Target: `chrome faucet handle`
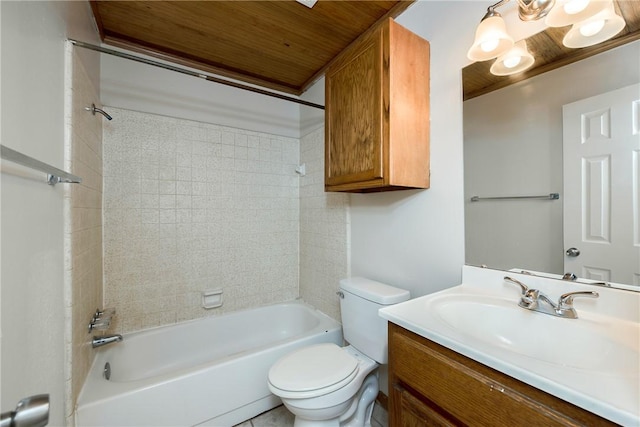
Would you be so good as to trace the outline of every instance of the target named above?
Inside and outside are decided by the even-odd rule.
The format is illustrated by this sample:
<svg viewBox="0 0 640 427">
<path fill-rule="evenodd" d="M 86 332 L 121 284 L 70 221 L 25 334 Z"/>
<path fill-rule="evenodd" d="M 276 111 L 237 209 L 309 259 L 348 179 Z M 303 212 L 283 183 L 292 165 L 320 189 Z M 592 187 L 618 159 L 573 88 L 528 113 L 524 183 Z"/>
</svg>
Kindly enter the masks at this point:
<svg viewBox="0 0 640 427">
<path fill-rule="evenodd" d="M 89 323 L 88 330 L 89 334 L 90 333 L 94 330 L 107 330 L 110 328 L 111 324 L 111 318 L 102 319 L 98 318 L 99 319 L 93 320 Z"/>
<path fill-rule="evenodd" d="M 577 313 L 573 305 L 573 299 L 576 297 L 581 297 L 598 298 L 599 294 L 594 291 L 578 291 L 576 292 L 572 292 L 566 293 L 560 296 L 556 310 L 556 315 L 566 318 L 577 319 L 578 317 Z"/>
<path fill-rule="evenodd" d="M 116 309 L 114 308 L 110 308 L 100 309 L 98 308 L 94 314 L 92 320 L 94 322 L 104 318 L 108 318 L 109 319 L 115 315 L 116 313 Z"/>
<path fill-rule="evenodd" d="M 539 295 L 539 291 L 535 289 L 530 289 L 528 286 L 521 282 L 506 275 L 504 278 L 505 281 L 516 284 L 521 287 L 521 299 L 518 306 L 529 309 L 533 309 L 537 307 Z"/>
<path fill-rule="evenodd" d="M 504 276 L 504 280 L 506 281 L 520 286 L 522 291 L 522 295 L 524 296 L 526 295 L 528 290 L 529 290 L 528 286 L 521 282 L 508 276 Z"/>
<path fill-rule="evenodd" d="M 573 298 L 578 297 L 598 298 L 599 294 L 594 291 L 578 291 L 574 292 L 566 293 L 560 296 L 558 302 L 558 307 L 563 308 L 571 308 L 573 305 Z"/>
</svg>

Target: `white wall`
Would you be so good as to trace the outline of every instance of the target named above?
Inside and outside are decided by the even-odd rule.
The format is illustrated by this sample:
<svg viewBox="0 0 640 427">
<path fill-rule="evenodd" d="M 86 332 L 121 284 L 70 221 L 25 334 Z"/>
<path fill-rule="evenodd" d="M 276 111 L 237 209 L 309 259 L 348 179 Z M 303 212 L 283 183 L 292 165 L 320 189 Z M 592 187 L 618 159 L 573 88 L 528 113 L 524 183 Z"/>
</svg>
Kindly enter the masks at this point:
<svg viewBox="0 0 640 427">
<path fill-rule="evenodd" d="M 422 1 L 412 6 L 396 20 L 431 43 L 431 118 L 424 118 L 431 121 L 431 188 L 427 190 L 351 195 L 351 244 L 352 274 L 367 276 L 409 290 L 414 297 L 459 284 L 461 279 L 461 267 L 464 262 L 464 228 L 463 205 L 461 68 L 467 63 L 466 51 L 473 37 L 473 30 L 487 5 L 469 2 Z"/>
<path fill-rule="evenodd" d="M 462 147 L 462 94 L 461 69 L 468 64 L 466 52 L 471 41 L 478 21 L 483 16 L 487 6 L 484 2 L 458 1 L 422 1 L 413 5 L 397 18 L 397 22 L 429 41 L 431 45 L 431 117 L 426 119 L 431 121 L 431 188 L 427 190 L 412 190 L 382 193 L 350 194 L 351 252 L 351 274 L 369 277 L 410 290 L 415 297 L 459 284 L 461 279 L 461 268 L 464 262 L 464 239 Z M 319 127 L 320 116 L 317 112 L 303 108 L 300 113 L 302 130 Z M 323 104 L 325 82 L 321 80 L 308 90 L 302 98 Z"/>
<path fill-rule="evenodd" d="M 75 47 L 68 42 L 66 63 L 65 148 L 65 169 L 82 178 L 82 183 L 65 186 L 64 213 L 65 252 L 66 368 L 66 415 L 68 424 L 73 424 L 73 414 L 77 398 L 96 353 L 90 344 L 93 335 L 87 333 L 87 321 L 94 315 L 96 308 L 103 307 L 102 206 L 102 125 L 105 120 L 101 115 L 93 115 L 84 109 L 93 103 L 101 107 L 98 89 L 98 53 Z M 89 74 L 83 61 L 88 58 L 92 60 L 88 65 L 95 64 L 93 72 Z"/>
<path fill-rule="evenodd" d="M 299 122 L 299 108 L 298 104 L 241 90 L 156 67 L 104 54 L 101 59 L 101 96 L 103 104 L 126 109 L 203 122 L 296 138 L 300 137 Z"/>
<path fill-rule="evenodd" d="M 509 269 L 516 267 L 559 274 L 563 274 L 564 253 L 562 219 L 563 194 L 562 105 L 636 83 L 640 80 L 640 40 L 465 102 L 464 111 L 464 126 L 466 249 L 466 263 Z M 560 193 L 560 201 L 528 200 L 472 203 L 469 199 L 472 195 L 490 196 L 549 194 L 553 192 Z"/>
<path fill-rule="evenodd" d="M 1 411 L 13 410 L 19 399 L 33 394 L 47 393 L 51 395 L 50 425 L 64 425 L 64 397 L 65 389 L 64 356 L 63 207 L 63 186 L 51 187 L 45 184 L 45 176 L 3 161 L 1 180 L 1 281 Z M 63 169 L 64 141 L 64 51 L 66 35 L 92 41 L 95 37 L 91 22 L 89 5 L 83 2 L 1 2 L 1 113 L 1 144 Z"/>
</svg>

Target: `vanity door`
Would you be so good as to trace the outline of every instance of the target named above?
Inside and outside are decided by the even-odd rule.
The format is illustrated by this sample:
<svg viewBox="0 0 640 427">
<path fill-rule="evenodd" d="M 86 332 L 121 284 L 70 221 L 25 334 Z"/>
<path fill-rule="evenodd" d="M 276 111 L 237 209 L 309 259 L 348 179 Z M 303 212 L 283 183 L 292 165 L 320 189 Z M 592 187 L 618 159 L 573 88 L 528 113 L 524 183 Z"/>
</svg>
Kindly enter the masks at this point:
<svg viewBox="0 0 640 427">
<path fill-rule="evenodd" d="M 475 426 L 508 426 L 513 427 L 546 426 L 608 426 L 613 424 L 604 419 L 499 372 L 389 322 L 389 349 L 390 427 Z"/>
</svg>

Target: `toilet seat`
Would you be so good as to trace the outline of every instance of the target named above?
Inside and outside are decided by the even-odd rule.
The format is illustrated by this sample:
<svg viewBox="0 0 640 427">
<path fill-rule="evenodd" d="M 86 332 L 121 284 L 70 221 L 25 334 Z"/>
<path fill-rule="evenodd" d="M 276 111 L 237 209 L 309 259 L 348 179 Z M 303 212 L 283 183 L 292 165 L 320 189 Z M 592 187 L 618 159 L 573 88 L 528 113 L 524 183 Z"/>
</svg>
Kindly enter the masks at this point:
<svg viewBox="0 0 640 427">
<path fill-rule="evenodd" d="M 342 348 L 332 343 L 324 343 L 303 348 L 295 351 L 282 358 L 270 369 L 268 377 L 270 386 L 278 390 L 277 395 L 286 398 L 310 398 L 330 393 L 343 387 L 351 381 L 358 374 L 358 360 Z"/>
</svg>

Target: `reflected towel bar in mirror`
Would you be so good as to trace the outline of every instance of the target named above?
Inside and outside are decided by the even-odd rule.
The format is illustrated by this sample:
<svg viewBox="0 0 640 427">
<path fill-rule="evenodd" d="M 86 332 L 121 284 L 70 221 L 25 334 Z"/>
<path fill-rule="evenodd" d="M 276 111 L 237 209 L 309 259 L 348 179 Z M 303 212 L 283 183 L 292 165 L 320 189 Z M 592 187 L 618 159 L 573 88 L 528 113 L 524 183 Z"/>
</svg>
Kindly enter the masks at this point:
<svg viewBox="0 0 640 427">
<path fill-rule="evenodd" d="M 551 193 L 547 195 L 533 196 L 514 196 L 492 197 L 486 197 L 472 196 L 470 199 L 471 202 L 475 202 L 483 200 L 508 200 L 531 199 L 557 200 L 560 198 L 559 193 Z"/>
</svg>

